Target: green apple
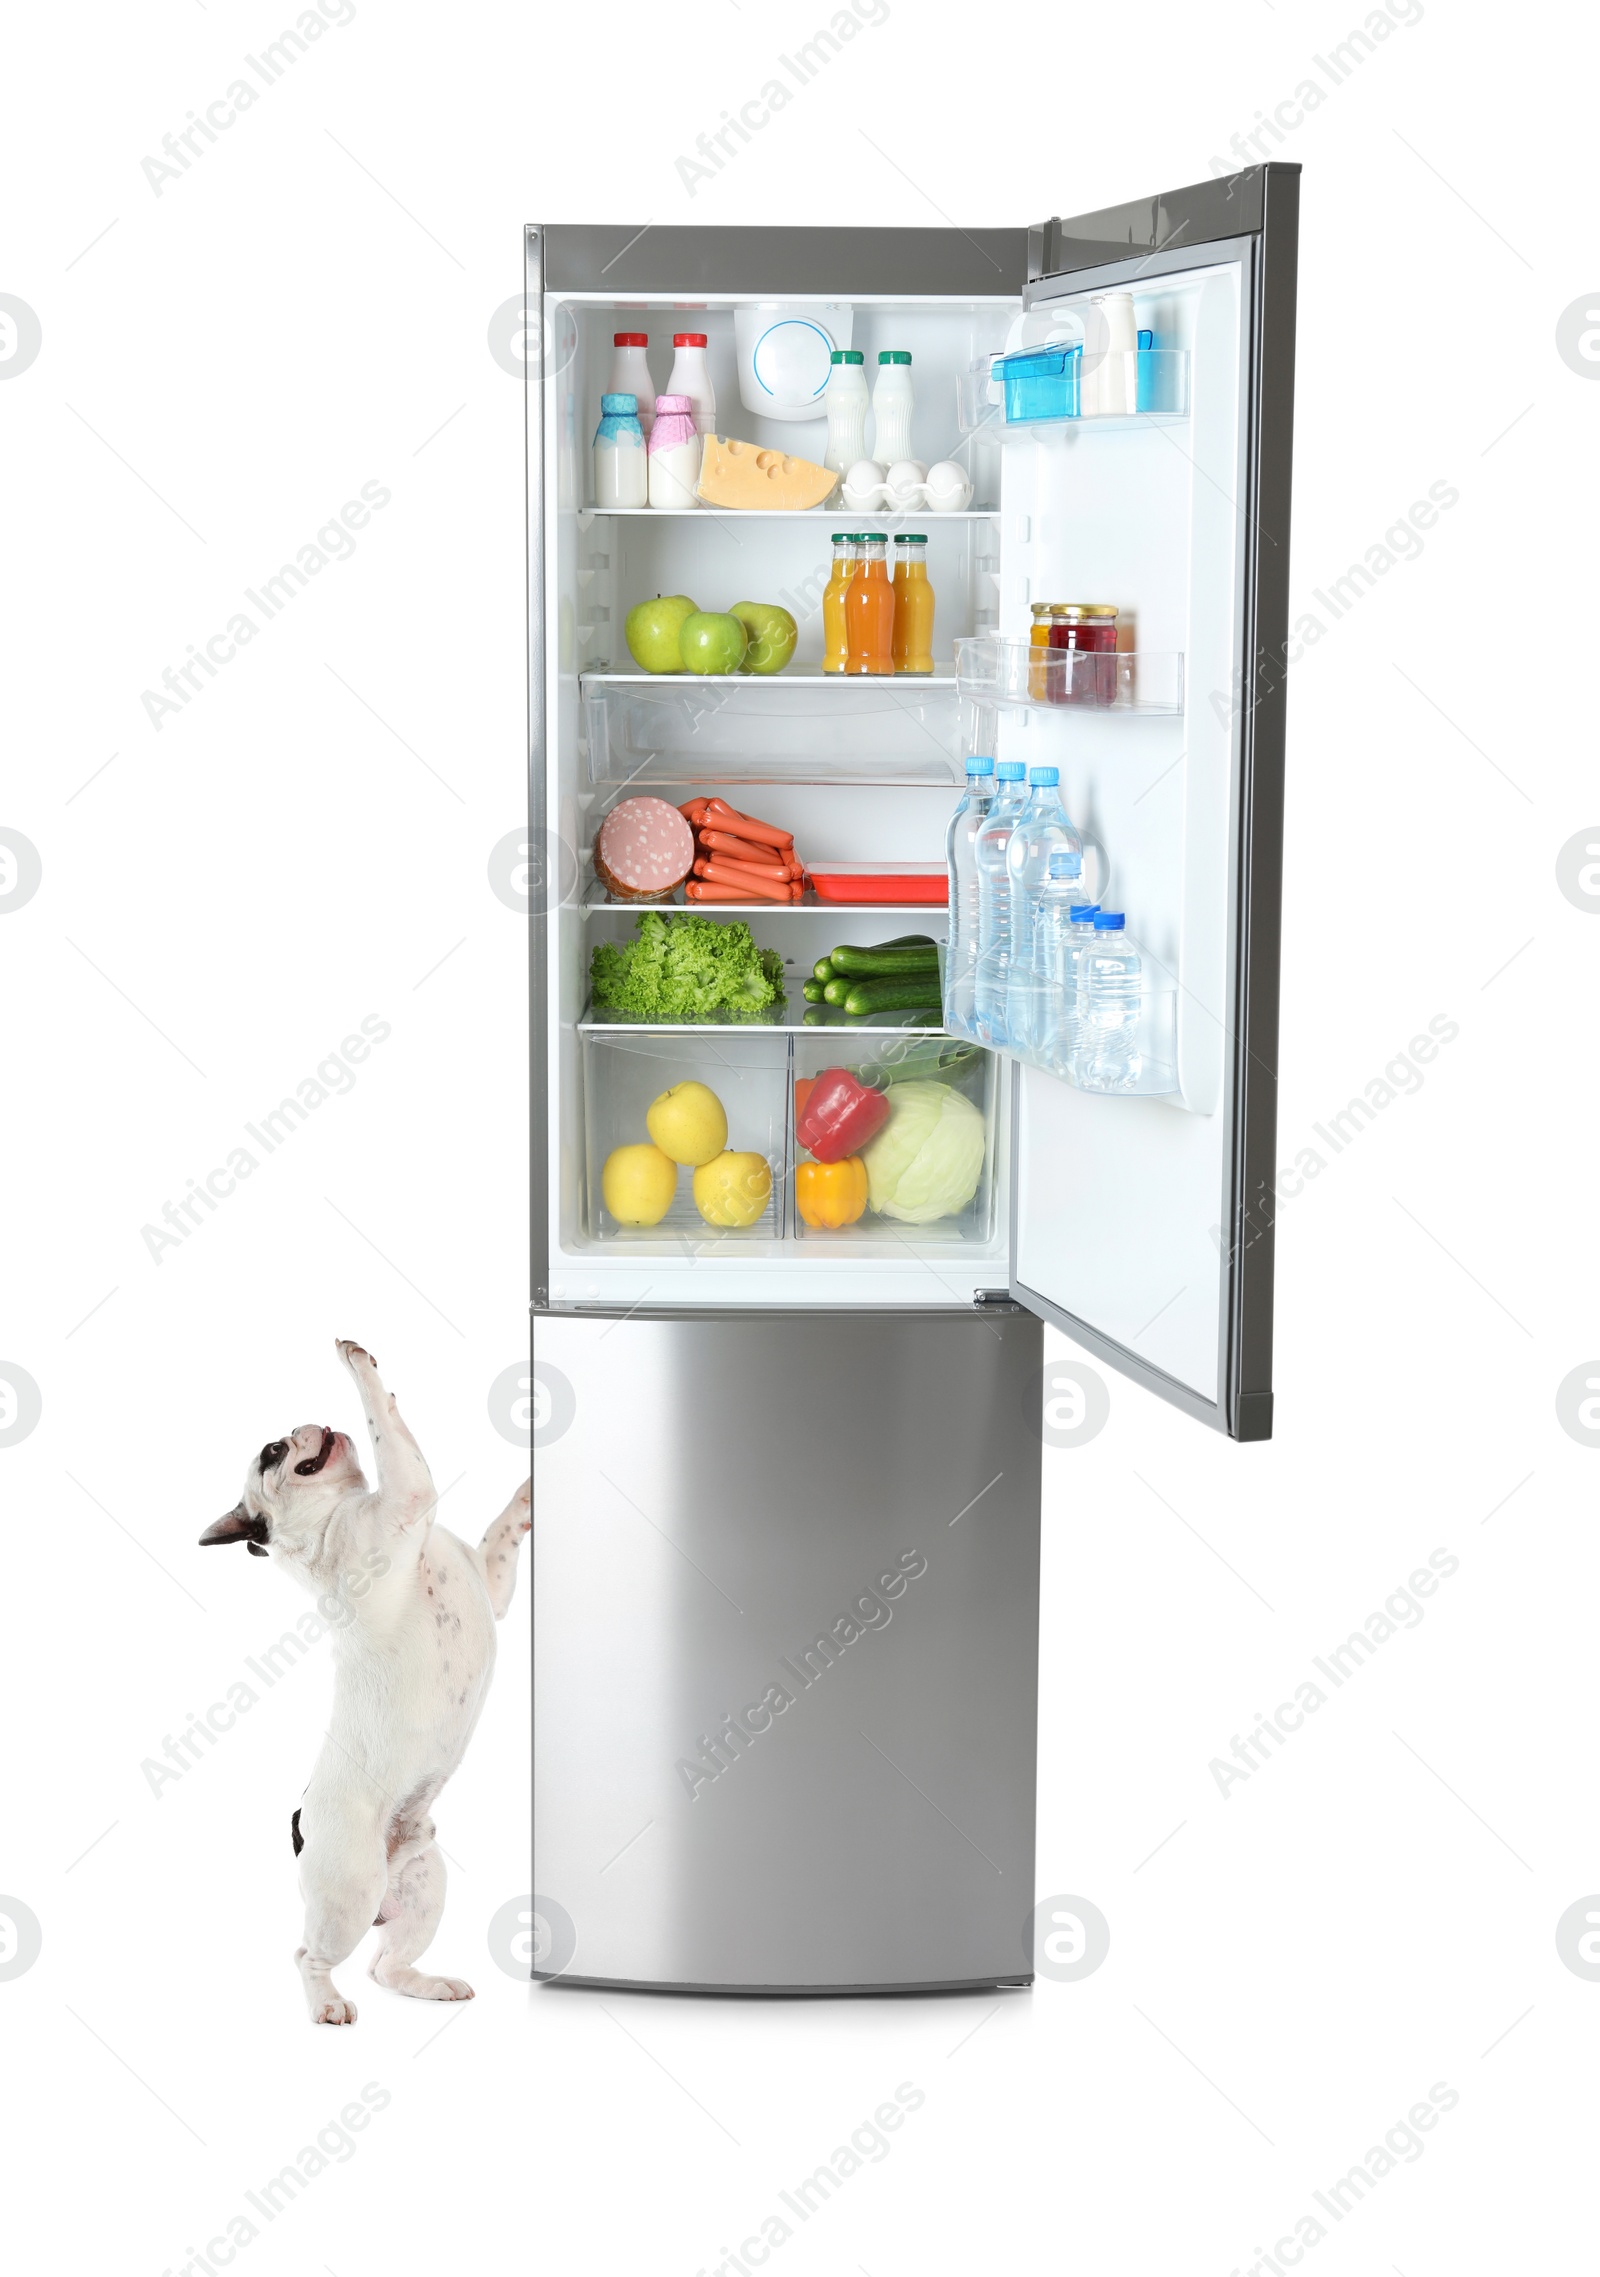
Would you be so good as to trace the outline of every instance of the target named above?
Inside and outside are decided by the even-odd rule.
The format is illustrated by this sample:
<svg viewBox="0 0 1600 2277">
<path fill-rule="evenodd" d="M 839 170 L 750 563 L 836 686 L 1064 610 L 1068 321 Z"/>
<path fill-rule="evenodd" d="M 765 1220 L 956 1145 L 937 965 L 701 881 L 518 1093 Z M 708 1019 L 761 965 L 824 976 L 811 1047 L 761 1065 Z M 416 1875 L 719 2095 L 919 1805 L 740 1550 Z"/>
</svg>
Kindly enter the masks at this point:
<svg viewBox="0 0 1600 2277">
<path fill-rule="evenodd" d="M 768 674 L 782 670 L 794 655 L 798 637 L 798 627 L 791 613 L 779 605 L 742 601 L 733 605 L 732 614 L 742 622 L 749 636 L 749 645 L 743 668 L 756 674 Z"/>
<path fill-rule="evenodd" d="M 698 613 L 697 604 L 686 595 L 658 596 L 638 604 L 629 611 L 625 623 L 625 638 L 630 652 L 637 664 L 647 672 L 673 673 L 682 669 L 679 642 L 683 624 Z"/>
<path fill-rule="evenodd" d="M 716 675 L 730 674 L 738 670 L 744 660 L 748 643 L 746 628 L 737 615 L 717 612 L 696 612 L 684 619 L 679 638 L 681 669 L 692 673 Z"/>
</svg>

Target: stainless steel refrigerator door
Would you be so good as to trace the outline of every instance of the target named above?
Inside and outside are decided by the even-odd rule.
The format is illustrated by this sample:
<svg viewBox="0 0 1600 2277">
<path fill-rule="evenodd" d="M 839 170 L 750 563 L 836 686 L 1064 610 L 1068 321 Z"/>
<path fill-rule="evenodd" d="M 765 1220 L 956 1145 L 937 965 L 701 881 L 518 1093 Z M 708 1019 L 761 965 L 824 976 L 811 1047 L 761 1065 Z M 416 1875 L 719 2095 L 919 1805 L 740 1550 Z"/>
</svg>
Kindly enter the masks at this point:
<svg viewBox="0 0 1600 2277">
<path fill-rule="evenodd" d="M 1028 1312 L 1001 1306 L 958 1314 L 536 1316 L 533 1352 L 539 1400 L 534 1473 L 536 1974 L 581 1982 L 773 1993 L 929 1988 L 1028 1982 L 1034 1869 L 1042 1328 Z"/>
<path fill-rule="evenodd" d="M 1012 1296 L 1154 1392 L 1242 1441 L 1270 1437 L 1281 864 L 1299 166 L 1273 163 L 1113 209 L 1043 224 L 1030 231 L 1028 307 L 1110 290 L 1158 296 L 1191 274 L 1232 271 L 1237 279 L 1237 338 L 1225 383 L 1196 389 L 1187 434 L 1163 454 L 1169 471 L 1194 464 L 1190 544 L 1196 548 L 1189 603 L 1182 775 L 1170 774 L 1167 796 L 1182 782 L 1189 815 L 1220 813 L 1216 842 L 1196 831 L 1208 859 L 1185 880 L 1184 967 L 1193 934 L 1207 932 L 1191 904 L 1217 905 L 1198 979 L 1174 965 L 1179 1022 L 1220 1050 L 1220 1081 L 1201 1109 L 1215 1120 L 1213 1151 L 1202 1152 L 1200 1125 L 1156 1100 L 1119 1102 L 1106 1117 L 1052 1076 L 1020 1069 L 1014 1098 Z M 1052 1198 L 1071 1184 L 1094 1198 L 1091 1226 L 1055 1211 Z M 1140 885 L 1128 876 L 1132 818 L 1111 815 L 1107 841 L 1124 820 L 1116 906 Z M 1200 453 L 1203 432 L 1222 481 Z"/>
</svg>

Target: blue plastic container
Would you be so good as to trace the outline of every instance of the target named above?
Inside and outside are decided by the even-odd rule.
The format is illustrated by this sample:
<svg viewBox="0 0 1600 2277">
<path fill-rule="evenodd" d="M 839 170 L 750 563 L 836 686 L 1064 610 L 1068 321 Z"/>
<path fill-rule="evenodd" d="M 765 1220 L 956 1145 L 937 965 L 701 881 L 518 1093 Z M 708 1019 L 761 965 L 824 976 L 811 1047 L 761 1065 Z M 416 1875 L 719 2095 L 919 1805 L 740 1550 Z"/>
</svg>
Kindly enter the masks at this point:
<svg viewBox="0 0 1600 2277">
<path fill-rule="evenodd" d="M 1080 416 L 1081 343 L 1046 346 L 1001 358 L 999 368 L 1004 382 L 1006 422 Z"/>
</svg>

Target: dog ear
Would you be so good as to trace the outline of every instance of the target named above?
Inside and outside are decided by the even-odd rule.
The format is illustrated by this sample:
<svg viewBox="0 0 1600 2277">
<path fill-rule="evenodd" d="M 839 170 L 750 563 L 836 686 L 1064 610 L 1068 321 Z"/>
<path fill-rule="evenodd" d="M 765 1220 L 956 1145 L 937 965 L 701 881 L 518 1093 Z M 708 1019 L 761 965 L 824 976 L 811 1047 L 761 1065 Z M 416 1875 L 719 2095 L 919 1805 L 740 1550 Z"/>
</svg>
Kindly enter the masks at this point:
<svg viewBox="0 0 1600 2277">
<path fill-rule="evenodd" d="M 252 1516 L 241 1501 L 227 1514 L 213 1523 L 199 1538 L 199 1547 L 244 1541 L 252 1555 L 266 1556 L 264 1545 L 269 1537 L 265 1518 Z"/>
</svg>

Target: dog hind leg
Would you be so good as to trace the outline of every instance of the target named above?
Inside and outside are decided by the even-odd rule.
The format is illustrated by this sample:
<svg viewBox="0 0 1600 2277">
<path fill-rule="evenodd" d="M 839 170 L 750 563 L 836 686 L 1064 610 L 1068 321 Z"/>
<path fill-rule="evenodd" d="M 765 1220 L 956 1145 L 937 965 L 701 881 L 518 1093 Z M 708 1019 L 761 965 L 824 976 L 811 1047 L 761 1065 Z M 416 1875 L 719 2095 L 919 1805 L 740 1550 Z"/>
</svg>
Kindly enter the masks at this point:
<svg viewBox="0 0 1600 2277">
<path fill-rule="evenodd" d="M 502 1619 L 509 1607 L 515 1586 L 518 1550 L 531 1525 L 531 1479 L 520 1488 L 502 1513 L 487 1530 L 476 1553 L 485 1575 L 495 1619 Z"/>
<path fill-rule="evenodd" d="M 355 1827 L 312 1813 L 307 1825 L 302 1811 L 300 1877 L 306 1908 L 304 1941 L 293 1956 L 301 1972 L 313 2024 L 354 2024 L 356 2006 L 339 1994 L 330 1971 L 349 1956 L 364 1935 L 383 1896 L 387 1871 L 380 1828 L 371 1822 Z"/>
<path fill-rule="evenodd" d="M 433 1844 L 431 1824 L 423 1841 L 407 1843 L 390 1861 L 388 1885 L 376 1918 L 381 1934 L 369 1973 L 378 1984 L 413 1997 L 442 2001 L 473 1999 L 473 1988 L 463 1980 L 420 1972 L 411 1965 L 428 1947 L 436 1931 L 445 1903 L 446 1877 L 442 1856 Z"/>
</svg>

